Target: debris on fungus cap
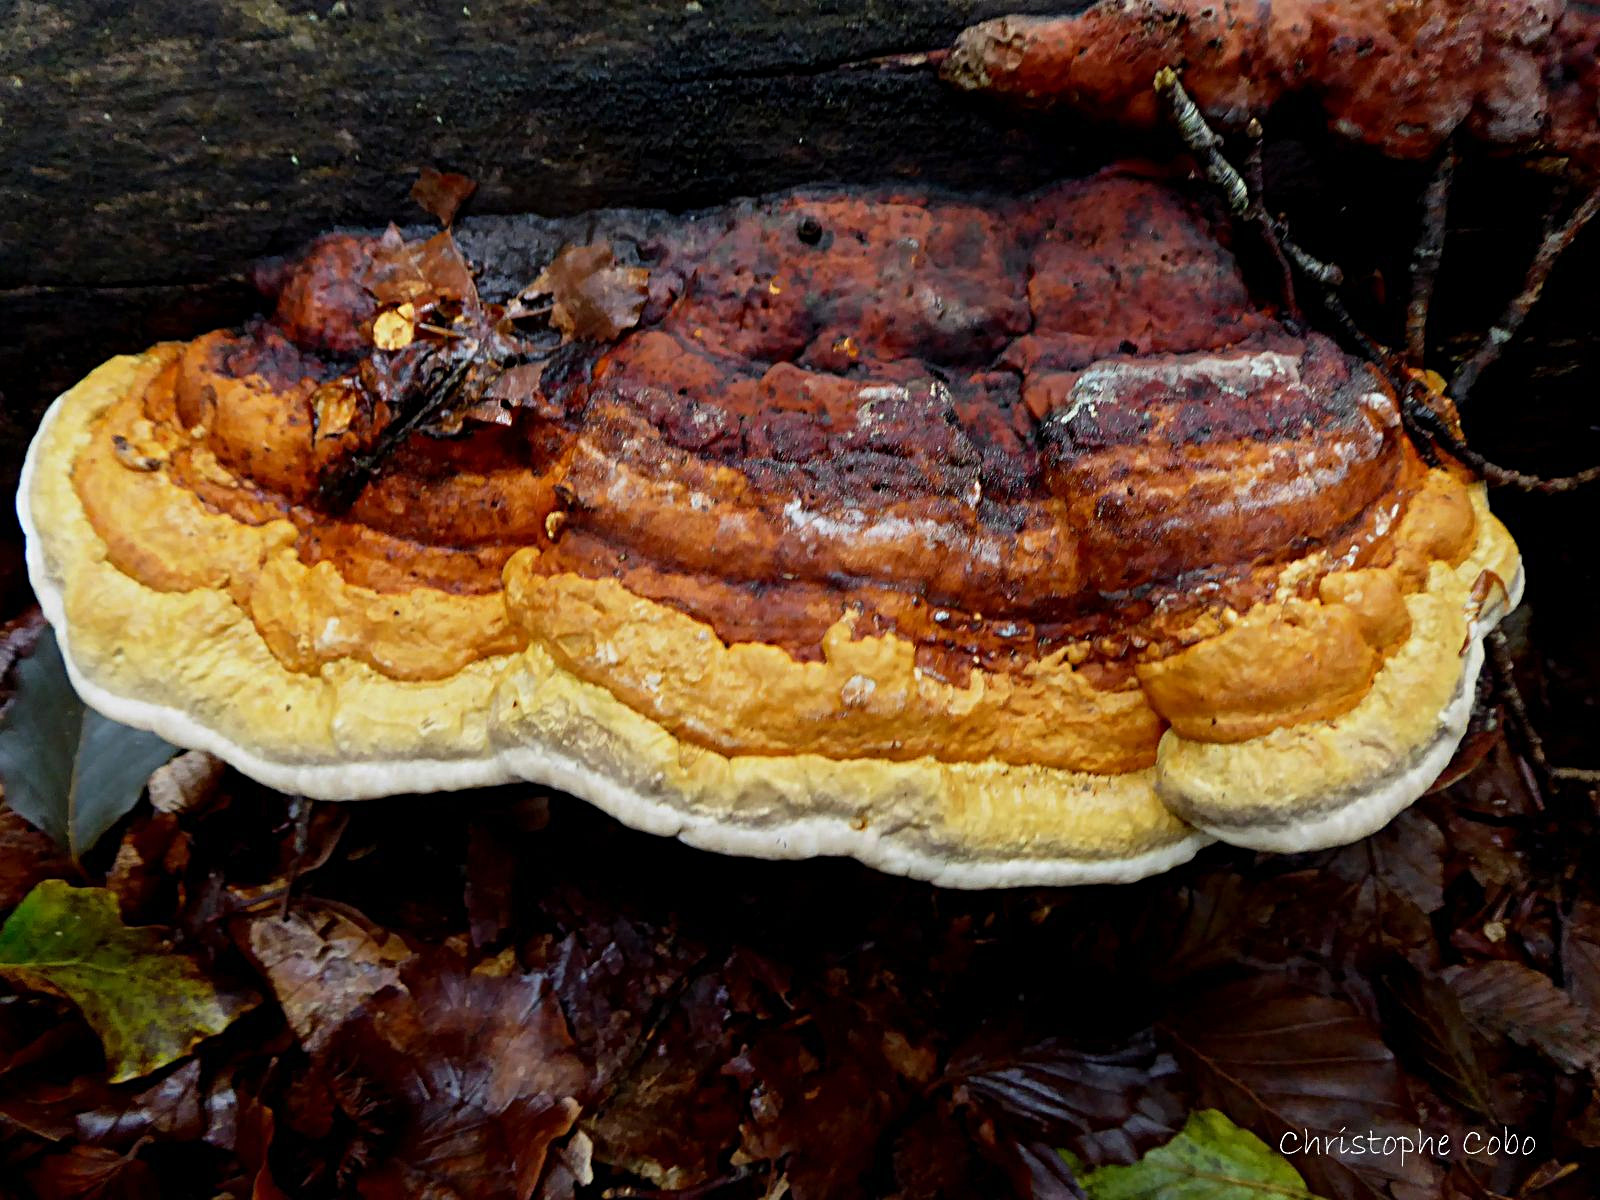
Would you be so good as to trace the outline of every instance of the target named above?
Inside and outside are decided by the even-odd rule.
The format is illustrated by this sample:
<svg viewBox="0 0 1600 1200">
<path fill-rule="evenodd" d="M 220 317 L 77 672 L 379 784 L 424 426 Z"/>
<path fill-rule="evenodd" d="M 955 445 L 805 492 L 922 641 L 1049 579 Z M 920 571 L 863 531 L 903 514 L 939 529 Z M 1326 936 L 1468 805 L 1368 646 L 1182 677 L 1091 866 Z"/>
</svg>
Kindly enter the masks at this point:
<svg viewBox="0 0 1600 1200">
<path fill-rule="evenodd" d="M 1129 880 L 1181 863 L 1212 838 L 1287 851 L 1342 843 L 1377 829 L 1432 782 L 1464 731 L 1485 629 L 1521 590 L 1517 551 L 1468 474 L 1418 457 L 1383 381 L 1323 336 L 1293 332 L 1251 300 L 1221 232 L 1161 182 L 1122 170 L 1007 202 L 888 192 L 791 194 L 686 216 L 614 215 L 610 242 L 541 255 L 520 294 L 486 250 L 470 267 L 452 239 L 329 237 L 282 274 L 276 314 L 248 327 L 109 361 L 55 403 L 32 445 L 19 498 L 33 581 L 85 698 L 110 716 L 219 755 L 269 786 L 332 800 L 532 779 L 582 796 L 632 825 L 722 851 L 775 857 L 850 854 L 879 867 L 962 887 Z"/>
</svg>

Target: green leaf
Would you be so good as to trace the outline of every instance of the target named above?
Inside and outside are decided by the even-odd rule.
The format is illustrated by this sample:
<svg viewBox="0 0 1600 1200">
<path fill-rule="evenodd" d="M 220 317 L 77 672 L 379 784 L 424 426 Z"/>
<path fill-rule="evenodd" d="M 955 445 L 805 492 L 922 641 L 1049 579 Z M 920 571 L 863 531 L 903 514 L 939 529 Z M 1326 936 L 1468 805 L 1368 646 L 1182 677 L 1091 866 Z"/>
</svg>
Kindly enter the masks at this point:
<svg viewBox="0 0 1600 1200">
<path fill-rule="evenodd" d="M 1148 1152 L 1139 1162 L 1129 1166 L 1109 1166 L 1078 1176 L 1090 1200 L 1271 1200 L 1277 1198 L 1316 1200 L 1292 1165 L 1255 1135 L 1239 1127 L 1217 1110 L 1207 1109 L 1191 1114 L 1182 1130 L 1169 1143 Z"/>
<path fill-rule="evenodd" d="M 138 1078 L 186 1056 L 198 1042 L 221 1031 L 255 1002 L 222 996 L 191 960 L 170 950 L 156 929 L 123 925 L 112 892 L 97 888 L 75 888 L 59 880 L 48 880 L 35 887 L 0 928 L 0 977 L 27 988 L 61 995 L 74 1002 L 103 1043 L 112 1083 Z"/>
<path fill-rule="evenodd" d="M 46 629 L 31 655 L 16 664 L 16 694 L 0 725 L 0 773 L 9 807 L 67 848 L 76 859 L 88 851 L 136 803 L 151 773 L 176 753 L 176 748 L 153 734 L 123 726 L 86 707 L 70 684 L 54 633 Z"/>
</svg>

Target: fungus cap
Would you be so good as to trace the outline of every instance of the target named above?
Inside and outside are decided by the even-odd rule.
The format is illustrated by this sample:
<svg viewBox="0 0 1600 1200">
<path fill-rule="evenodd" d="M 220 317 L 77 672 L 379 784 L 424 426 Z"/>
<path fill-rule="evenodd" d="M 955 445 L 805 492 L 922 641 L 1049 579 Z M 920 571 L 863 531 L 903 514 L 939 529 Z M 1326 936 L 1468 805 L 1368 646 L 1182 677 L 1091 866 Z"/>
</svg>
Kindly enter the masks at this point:
<svg viewBox="0 0 1600 1200">
<path fill-rule="evenodd" d="M 1213 838 L 1278 851 L 1340 844 L 1376 830 L 1432 783 L 1464 732 L 1485 631 L 1519 596 L 1517 551 L 1470 477 L 1418 458 L 1382 380 L 1325 339 L 1288 330 L 1249 297 L 1223 239 L 1184 198 L 1147 178 L 1115 173 L 1006 202 L 898 193 L 793 194 L 680 218 L 632 213 L 606 219 L 640 249 L 539 260 L 566 306 L 564 329 L 528 333 L 529 298 L 490 285 L 497 234 L 461 231 L 478 283 L 451 240 L 327 238 L 283 275 L 276 314 L 249 327 L 111 360 L 55 402 L 30 448 L 18 498 L 33 583 L 82 695 L 108 716 L 216 754 L 269 786 L 331 800 L 532 780 L 579 795 L 631 825 L 719 851 L 773 857 L 839 854 L 951 886 L 1127 881 L 1174 866 Z"/>
</svg>

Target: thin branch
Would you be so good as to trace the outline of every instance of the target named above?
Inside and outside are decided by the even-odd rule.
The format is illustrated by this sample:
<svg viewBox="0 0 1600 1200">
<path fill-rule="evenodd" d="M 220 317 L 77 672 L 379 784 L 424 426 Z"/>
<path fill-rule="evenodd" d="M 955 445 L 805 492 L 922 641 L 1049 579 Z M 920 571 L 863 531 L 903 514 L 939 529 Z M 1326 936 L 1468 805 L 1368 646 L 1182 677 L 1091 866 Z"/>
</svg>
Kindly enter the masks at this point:
<svg viewBox="0 0 1600 1200">
<path fill-rule="evenodd" d="M 467 346 L 460 361 L 407 412 L 384 429 L 373 448 L 368 453 L 352 455 L 318 484 L 319 500 L 333 513 L 348 508 L 387 459 L 406 438 L 429 418 L 446 407 L 459 392 L 468 374 L 477 363 L 478 344 Z"/>
<path fill-rule="evenodd" d="M 1154 76 L 1153 87 L 1166 102 L 1180 137 L 1199 160 L 1208 180 L 1219 189 L 1233 214 L 1256 225 L 1272 253 L 1282 264 L 1285 259 L 1311 280 L 1325 287 L 1337 287 L 1344 281 L 1341 268 L 1312 256 L 1294 241 L 1285 222 L 1267 211 L 1258 192 L 1254 196 L 1249 185 L 1222 153 L 1222 139 L 1211 128 L 1171 67 L 1163 67 Z M 1286 278 L 1285 301 L 1290 317 L 1297 317 L 1298 309 L 1291 278 Z M 1260 125 L 1252 120 L 1251 134 L 1259 144 Z M 1252 160 L 1251 173 L 1258 169 Z"/>
<path fill-rule="evenodd" d="M 1252 117 L 1247 124 L 1246 133 L 1250 140 L 1245 169 L 1247 184 L 1254 199 L 1255 219 L 1262 230 L 1262 236 L 1278 267 L 1280 278 L 1280 290 L 1284 300 L 1286 315 L 1290 321 L 1298 325 L 1302 319 L 1296 294 L 1293 267 L 1275 231 L 1269 225 L 1261 227 L 1261 219 L 1265 214 L 1265 176 L 1263 152 L 1264 131 L 1260 122 Z"/>
<path fill-rule="evenodd" d="M 280 920 L 287 920 L 293 891 L 300 874 L 301 862 L 306 856 L 309 839 L 309 829 L 315 802 L 302 795 L 290 795 L 289 800 L 289 813 L 293 828 L 291 856 L 278 914 Z"/>
<path fill-rule="evenodd" d="M 1498 466 L 1471 449 L 1420 394 L 1420 387 L 1398 355 L 1366 335 L 1352 319 L 1335 289 L 1344 279 L 1339 266 L 1311 257 L 1288 236 L 1286 223 L 1267 215 L 1243 178 L 1221 153 L 1222 141 L 1205 120 L 1171 68 L 1162 68 L 1155 76 L 1154 89 L 1167 101 L 1180 136 L 1202 163 L 1208 179 L 1220 189 L 1234 215 L 1256 223 L 1270 243 L 1311 280 L 1321 285 L 1320 300 L 1351 342 L 1381 371 L 1398 395 L 1407 426 L 1425 457 L 1432 452 L 1422 435 L 1483 476 L 1489 483 L 1548 493 L 1565 492 L 1600 480 L 1600 466 L 1567 477 L 1545 478 Z M 1600 191 L 1598 187 L 1558 234 L 1548 239 L 1530 275 L 1531 297 L 1522 308 L 1531 307 L 1555 258 L 1600 206 Z M 1429 187 L 1447 197 L 1447 181 Z"/>
<path fill-rule="evenodd" d="M 1511 301 L 1499 320 L 1488 332 L 1476 352 L 1465 362 L 1452 380 L 1450 391 L 1458 408 L 1463 405 L 1482 372 L 1497 362 L 1504 348 L 1513 338 L 1539 299 L 1548 277 L 1555 264 L 1583 229 L 1600 211 L 1600 185 L 1596 185 L 1564 223 L 1545 237 L 1530 267 L 1521 293 Z"/>
<path fill-rule="evenodd" d="M 1502 630 L 1494 629 L 1484 640 L 1496 679 L 1497 691 L 1508 709 L 1525 745 L 1528 759 L 1547 792 L 1555 782 L 1600 783 L 1600 769 L 1561 767 L 1551 765 L 1542 737 L 1537 730 L 1520 689 L 1515 680 L 1513 660 L 1508 640 Z"/>
<path fill-rule="evenodd" d="M 1561 767 L 1552 767 L 1551 772 L 1554 777 L 1561 780 L 1596 784 L 1600 784 L 1600 769 Z"/>
<path fill-rule="evenodd" d="M 1424 195 L 1422 228 L 1413 250 L 1411 269 L 1411 292 L 1406 321 L 1406 357 L 1408 365 L 1421 368 L 1426 360 L 1426 335 L 1428 319 L 1446 236 L 1449 197 L 1458 156 L 1453 147 L 1448 147 L 1440 159 Z"/>
<path fill-rule="evenodd" d="M 1419 428 L 1451 455 L 1483 477 L 1490 484 L 1513 487 L 1526 491 L 1551 494 L 1568 492 L 1600 481 L 1600 465 L 1569 476 L 1545 477 L 1525 473 L 1493 463 L 1471 448 L 1447 426 L 1435 410 L 1416 396 L 1413 388 L 1408 386 L 1401 390 L 1403 412 L 1409 423 Z M 1391 384 L 1399 383 L 1391 376 Z"/>
<path fill-rule="evenodd" d="M 1176 72 L 1169 66 L 1156 71 L 1153 81 L 1154 90 L 1168 103 L 1177 131 L 1185 143 L 1200 160 L 1209 181 L 1220 190 L 1235 216 L 1248 219 L 1254 213 L 1250 191 L 1244 180 L 1221 153 L 1222 139 L 1211 128 L 1184 88 Z"/>
</svg>

